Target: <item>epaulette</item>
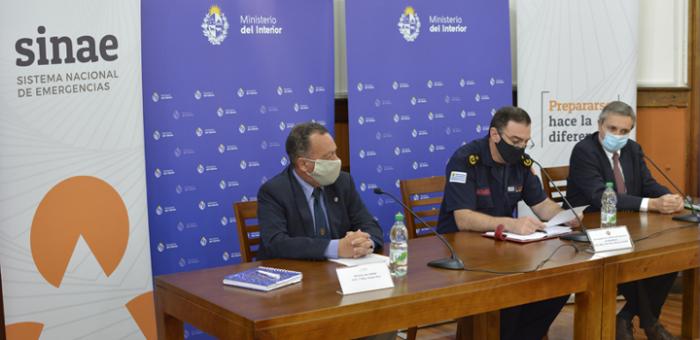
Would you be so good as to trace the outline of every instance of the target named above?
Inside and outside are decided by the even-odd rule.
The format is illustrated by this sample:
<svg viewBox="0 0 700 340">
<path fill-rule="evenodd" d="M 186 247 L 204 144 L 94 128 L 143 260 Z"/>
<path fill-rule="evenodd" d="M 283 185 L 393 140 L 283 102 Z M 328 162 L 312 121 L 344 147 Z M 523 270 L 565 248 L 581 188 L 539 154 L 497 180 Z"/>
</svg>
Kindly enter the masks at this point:
<svg viewBox="0 0 700 340">
<path fill-rule="evenodd" d="M 467 158 L 467 162 L 470 166 L 474 166 L 478 164 L 480 160 L 480 158 L 478 154 L 474 153 L 470 154 L 469 154 Z"/>
</svg>

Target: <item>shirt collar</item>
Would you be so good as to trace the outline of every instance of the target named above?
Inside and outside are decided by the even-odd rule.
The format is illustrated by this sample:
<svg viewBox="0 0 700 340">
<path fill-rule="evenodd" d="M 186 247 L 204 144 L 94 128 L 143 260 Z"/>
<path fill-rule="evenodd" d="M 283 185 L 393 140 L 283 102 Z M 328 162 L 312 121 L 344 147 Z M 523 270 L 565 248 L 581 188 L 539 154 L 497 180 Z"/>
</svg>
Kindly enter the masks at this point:
<svg viewBox="0 0 700 340">
<path fill-rule="evenodd" d="M 292 172 L 294 176 L 298 182 L 301 186 L 305 196 L 309 201 L 310 197 L 311 199 L 314 189 L 315 188 L 301 178 L 297 173 L 295 169 L 296 168 L 292 168 Z"/>
</svg>

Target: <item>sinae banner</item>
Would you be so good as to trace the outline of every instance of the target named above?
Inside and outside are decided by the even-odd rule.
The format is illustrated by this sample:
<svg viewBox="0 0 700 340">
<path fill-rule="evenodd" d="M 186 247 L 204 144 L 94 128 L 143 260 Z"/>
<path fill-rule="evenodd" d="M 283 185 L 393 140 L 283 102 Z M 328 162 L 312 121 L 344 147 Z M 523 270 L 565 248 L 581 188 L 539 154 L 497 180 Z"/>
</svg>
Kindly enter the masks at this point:
<svg viewBox="0 0 700 340">
<path fill-rule="evenodd" d="M 0 7 L 0 258 L 8 339 L 155 339 L 155 331 L 147 218 L 142 115 L 139 2 L 131 0 L 117 1 L 96 0 L 56 1 L 4 1 Z"/>
<path fill-rule="evenodd" d="M 508 1 L 429 1 L 395 1 L 353 0 L 346 2 L 348 83 L 351 171 L 360 189 L 363 200 L 387 233 L 391 226 L 394 213 L 404 210 L 391 199 L 373 194 L 373 189 L 379 187 L 399 196 L 399 180 L 444 175 L 445 165 L 452 154 L 462 144 L 486 135 L 492 115 L 499 107 L 512 104 L 508 9 Z"/>
<path fill-rule="evenodd" d="M 333 47 L 332 2 L 328 0 L 247 0 L 176 2 L 157 0 L 142 3 L 144 98 L 147 177 L 153 271 L 155 275 L 237 263 L 240 257 L 233 202 L 255 200 L 259 186 L 290 164 L 285 151 L 285 140 L 292 127 L 299 122 L 315 120 L 333 129 Z"/>
<path fill-rule="evenodd" d="M 586 1 L 566 0 L 559 1 L 537 0 L 517 1 L 517 23 L 518 105 L 526 110 L 532 118 L 532 135 L 535 146 L 527 152 L 545 166 L 555 166 L 568 165 L 571 151 L 576 143 L 597 129 L 597 117 L 604 106 L 611 101 L 621 100 L 636 108 L 636 78 L 638 23 L 638 0 L 611 1 L 597 0 Z"/>
</svg>

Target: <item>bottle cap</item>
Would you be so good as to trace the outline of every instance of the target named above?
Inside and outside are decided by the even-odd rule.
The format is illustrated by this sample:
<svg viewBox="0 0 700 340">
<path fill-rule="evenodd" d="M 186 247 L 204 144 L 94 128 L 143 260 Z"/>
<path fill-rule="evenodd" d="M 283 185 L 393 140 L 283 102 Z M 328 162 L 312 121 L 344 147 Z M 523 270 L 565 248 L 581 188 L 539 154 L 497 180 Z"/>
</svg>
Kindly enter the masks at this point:
<svg viewBox="0 0 700 340">
<path fill-rule="evenodd" d="M 606 182 L 606 187 L 611 188 L 613 188 L 613 182 Z"/>
<path fill-rule="evenodd" d="M 403 223 L 404 219 L 404 215 L 400 212 L 397 212 L 395 216 L 395 221 L 402 221 Z"/>
</svg>

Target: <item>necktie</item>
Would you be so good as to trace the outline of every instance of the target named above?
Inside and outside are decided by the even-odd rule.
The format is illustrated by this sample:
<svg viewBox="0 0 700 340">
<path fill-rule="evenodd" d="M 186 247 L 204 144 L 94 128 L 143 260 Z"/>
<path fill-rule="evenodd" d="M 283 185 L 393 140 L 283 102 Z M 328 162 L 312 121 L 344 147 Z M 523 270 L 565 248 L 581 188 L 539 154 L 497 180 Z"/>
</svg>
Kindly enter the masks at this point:
<svg viewBox="0 0 700 340">
<path fill-rule="evenodd" d="M 623 177 L 619 160 L 619 153 L 615 152 L 612 157 L 613 161 L 613 170 L 616 188 L 617 188 L 617 192 L 618 194 L 622 194 L 626 193 L 626 189 Z"/>
<path fill-rule="evenodd" d="M 330 238 L 327 222 L 321 206 L 322 192 L 320 188 L 315 188 L 312 194 L 314 198 L 314 219 L 316 230 L 317 236 L 324 238 Z"/>
</svg>

